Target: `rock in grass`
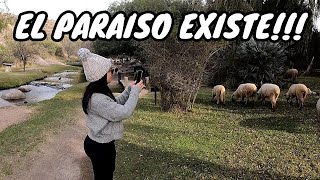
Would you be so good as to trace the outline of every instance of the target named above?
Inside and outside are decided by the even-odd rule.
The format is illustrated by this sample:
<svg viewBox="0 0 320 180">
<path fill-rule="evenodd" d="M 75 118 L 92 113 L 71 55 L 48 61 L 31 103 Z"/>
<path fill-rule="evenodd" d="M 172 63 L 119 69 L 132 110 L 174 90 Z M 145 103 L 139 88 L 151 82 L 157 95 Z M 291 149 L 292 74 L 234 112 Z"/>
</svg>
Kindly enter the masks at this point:
<svg viewBox="0 0 320 180">
<path fill-rule="evenodd" d="M 8 100 L 12 100 L 25 99 L 26 97 L 26 95 L 21 91 L 17 89 L 14 89 L 10 90 L 6 93 L 1 96 L 3 99 Z"/>
<path fill-rule="evenodd" d="M 23 92 L 27 92 L 31 91 L 31 86 L 29 85 L 25 85 L 21 86 L 17 89 Z"/>
</svg>

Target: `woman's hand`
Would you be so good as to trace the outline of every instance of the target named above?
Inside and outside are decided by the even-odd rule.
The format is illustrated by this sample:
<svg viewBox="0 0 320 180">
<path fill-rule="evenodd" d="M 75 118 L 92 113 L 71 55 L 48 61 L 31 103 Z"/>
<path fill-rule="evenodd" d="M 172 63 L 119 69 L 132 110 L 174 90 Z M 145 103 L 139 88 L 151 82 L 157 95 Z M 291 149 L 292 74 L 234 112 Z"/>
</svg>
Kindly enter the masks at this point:
<svg viewBox="0 0 320 180">
<path fill-rule="evenodd" d="M 141 91 L 145 86 L 143 83 L 142 79 L 139 83 L 135 84 L 136 82 L 135 80 L 134 82 L 129 85 L 131 86 L 135 86 L 139 87 L 139 89 L 140 93 Z"/>
<path fill-rule="evenodd" d="M 136 83 L 136 81 L 133 81 L 133 82 L 128 85 L 130 86 L 134 86 Z"/>
</svg>

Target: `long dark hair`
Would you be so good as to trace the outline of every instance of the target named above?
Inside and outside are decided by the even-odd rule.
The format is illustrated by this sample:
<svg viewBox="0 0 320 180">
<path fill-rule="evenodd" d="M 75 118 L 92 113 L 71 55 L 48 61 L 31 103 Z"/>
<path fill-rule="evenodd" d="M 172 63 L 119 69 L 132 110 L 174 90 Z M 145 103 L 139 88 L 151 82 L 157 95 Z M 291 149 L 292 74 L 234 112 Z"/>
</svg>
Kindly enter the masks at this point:
<svg viewBox="0 0 320 180">
<path fill-rule="evenodd" d="M 82 107 L 85 114 L 88 114 L 87 110 L 90 99 L 93 93 L 99 93 L 104 94 L 108 96 L 115 101 L 117 101 L 116 100 L 112 92 L 108 86 L 107 79 L 107 73 L 106 75 L 97 81 L 93 82 L 92 82 L 87 86 L 82 99 Z"/>
</svg>

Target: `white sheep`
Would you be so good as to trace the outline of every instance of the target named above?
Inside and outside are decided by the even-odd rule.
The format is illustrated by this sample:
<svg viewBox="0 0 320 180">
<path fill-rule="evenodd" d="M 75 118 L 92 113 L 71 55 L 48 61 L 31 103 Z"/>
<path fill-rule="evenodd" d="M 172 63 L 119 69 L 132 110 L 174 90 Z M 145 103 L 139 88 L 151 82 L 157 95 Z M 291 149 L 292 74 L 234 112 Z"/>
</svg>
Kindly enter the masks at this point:
<svg viewBox="0 0 320 180">
<path fill-rule="evenodd" d="M 316 106 L 318 117 L 318 121 L 320 121 L 320 98 L 317 102 Z"/>
<path fill-rule="evenodd" d="M 279 86 L 278 86 L 274 84 L 265 83 L 267 84 L 263 84 L 260 89 L 259 89 L 257 93 L 258 97 L 258 100 L 262 99 L 261 100 L 264 102 L 267 97 L 271 102 L 271 107 L 273 111 L 274 111 L 276 107 L 276 103 L 278 98 L 280 94 L 280 90 Z"/>
<path fill-rule="evenodd" d="M 217 85 L 213 87 L 212 92 L 212 99 L 213 101 L 216 100 L 218 105 L 221 103 L 224 105 L 225 103 L 225 91 L 226 91 L 224 86 L 222 85 Z"/>
<path fill-rule="evenodd" d="M 296 98 L 296 101 L 299 107 L 299 109 L 302 109 L 304 104 L 304 101 L 307 95 L 310 94 L 317 94 L 317 93 L 310 90 L 306 85 L 302 84 L 295 84 L 291 85 L 288 91 L 285 95 L 288 103 L 291 105 L 293 97 L 294 98 Z"/>
<path fill-rule="evenodd" d="M 256 85 L 251 83 L 247 83 L 243 84 L 240 84 L 237 89 L 232 95 L 232 102 L 241 98 L 242 103 L 246 97 L 246 103 L 244 104 L 248 104 L 248 100 L 249 102 L 251 97 L 253 103 L 254 105 L 255 94 L 256 96 L 257 89 Z"/>
</svg>

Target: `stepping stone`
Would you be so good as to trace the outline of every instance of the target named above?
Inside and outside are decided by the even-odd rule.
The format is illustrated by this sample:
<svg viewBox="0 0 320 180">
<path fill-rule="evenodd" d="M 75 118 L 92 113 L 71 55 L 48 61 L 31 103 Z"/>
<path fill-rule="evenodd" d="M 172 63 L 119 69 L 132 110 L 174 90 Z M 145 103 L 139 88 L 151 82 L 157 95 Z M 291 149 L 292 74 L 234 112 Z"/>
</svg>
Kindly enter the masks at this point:
<svg viewBox="0 0 320 180">
<path fill-rule="evenodd" d="M 11 90 L 10 90 L 1 96 L 3 99 L 8 100 L 14 100 L 25 99 L 26 97 L 26 95 L 21 91 L 17 89 L 13 89 Z"/>
</svg>

